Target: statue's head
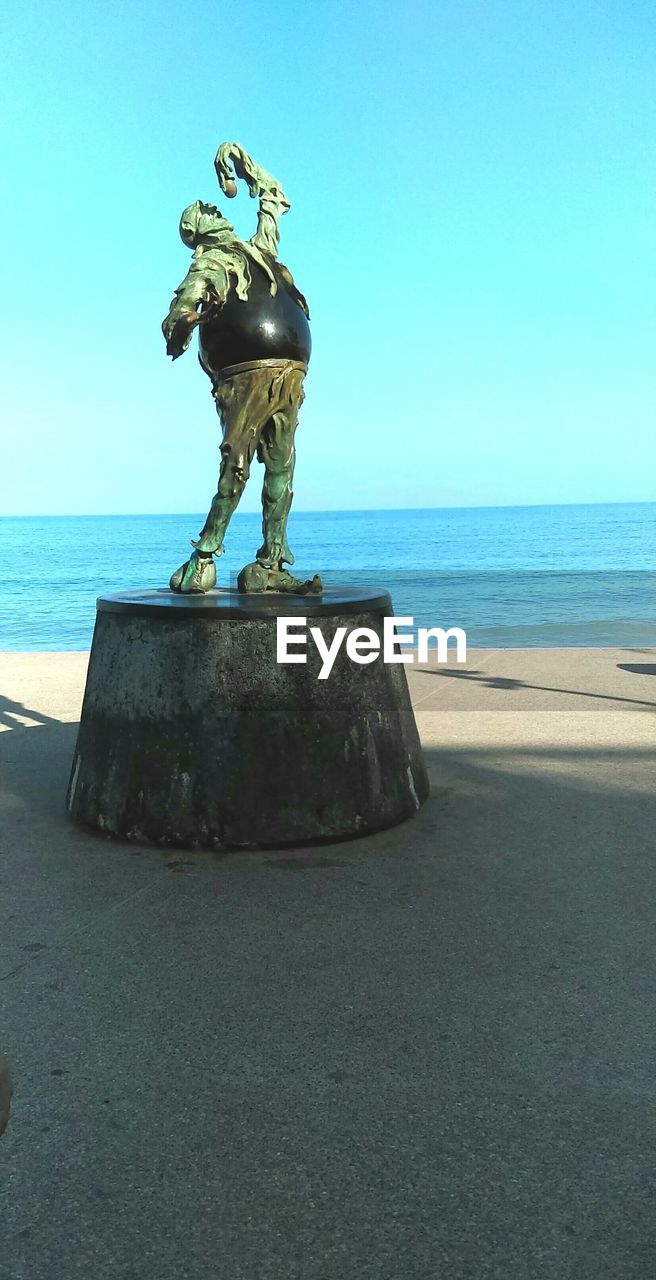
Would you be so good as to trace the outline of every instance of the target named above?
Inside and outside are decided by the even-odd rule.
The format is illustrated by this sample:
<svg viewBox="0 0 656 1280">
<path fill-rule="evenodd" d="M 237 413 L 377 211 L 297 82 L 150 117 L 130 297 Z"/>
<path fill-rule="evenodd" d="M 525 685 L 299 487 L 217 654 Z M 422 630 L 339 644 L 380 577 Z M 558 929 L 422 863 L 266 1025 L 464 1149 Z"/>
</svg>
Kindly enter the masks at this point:
<svg viewBox="0 0 656 1280">
<path fill-rule="evenodd" d="M 223 217 L 216 206 L 197 200 L 185 209 L 180 220 L 180 235 L 184 243 L 191 248 L 195 248 L 198 244 L 225 243 L 236 238 L 233 225 Z"/>
</svg>

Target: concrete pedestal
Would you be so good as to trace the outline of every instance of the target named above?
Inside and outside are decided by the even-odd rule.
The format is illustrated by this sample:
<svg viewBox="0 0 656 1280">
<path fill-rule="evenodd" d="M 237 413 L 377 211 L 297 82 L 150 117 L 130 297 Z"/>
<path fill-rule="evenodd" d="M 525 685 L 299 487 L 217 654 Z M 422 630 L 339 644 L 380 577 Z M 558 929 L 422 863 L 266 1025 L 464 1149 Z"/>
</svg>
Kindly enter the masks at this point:
<svg viewBox="0 0 656 1280">
<path fill-rule="evenodd" d="M 192 848 L 253 847 L 349 837 L 394 825 L 416 812 L 429 791 L 403 665 L 384 663 L 381 655 L 367 666 L 352 662 L 343 643 L 328 679 L 318 680 L 322 660 L 308 635 L 307 664 L 281 665 L 276 658 L 276 618 L 303 617 L 331 643 L 337 627 L 373 629 L 382 638 L 383 618 L 392 612 L 388 594 L 330 588 L 316 598 L 269 594 L 245 596 L 230 590 L 215 590 L 203 596 L 181 596 L 166 590 L 129 593 L 99 599 L 87 684 L 68 794 L 68 809 L 75 821 L 127 839 Z"/>
</svg>

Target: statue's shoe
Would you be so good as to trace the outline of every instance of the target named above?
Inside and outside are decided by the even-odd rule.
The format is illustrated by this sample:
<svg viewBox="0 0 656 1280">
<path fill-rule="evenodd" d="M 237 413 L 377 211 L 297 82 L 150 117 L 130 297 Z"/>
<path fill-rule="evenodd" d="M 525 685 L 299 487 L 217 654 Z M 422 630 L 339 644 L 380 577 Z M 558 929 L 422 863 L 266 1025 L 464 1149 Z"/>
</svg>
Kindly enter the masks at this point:
<svg viewBox="0 0 656 1280">
<path fill-rule="evenodd" d="M 204 593 L 215 587 L 217 578 L 216 567 L 212 556 L 201 556 L 194 552 L 188 561 L 183 564 L 170 578 L 170 589 L 182 593 Z"/>
<path fill-rule="evenodd" d="M 306 595 L 318 595 L 322 593 L 323 587 L 320 576 L 316 573 L 313 578 L 303 581 L 296 578 L 286 569 L 271 567 L 256 561 L 244 567 L 238 577 L 238 590 L 243 593 L 260 593 L 265 591 Z"/>
</svg>

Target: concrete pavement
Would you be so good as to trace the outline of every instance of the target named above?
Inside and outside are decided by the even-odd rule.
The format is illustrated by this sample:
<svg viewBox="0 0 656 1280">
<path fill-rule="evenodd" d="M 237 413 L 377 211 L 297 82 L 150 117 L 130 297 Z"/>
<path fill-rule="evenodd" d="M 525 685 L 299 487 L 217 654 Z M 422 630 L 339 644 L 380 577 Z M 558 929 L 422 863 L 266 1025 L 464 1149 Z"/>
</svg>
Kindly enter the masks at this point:
<svg viewBox="0 0 656 1280">
<path fill-rule="evenodd" d="M 0 1280 L 180 1280 L 460 1280 L 543 1280 L 643 1280 L 655 1273 L 656 849 L 656 650 L 471 651 L 467 667 L 409 669 L 409 681 L 432 781 L 432 798 L 413 821 L 377 836 L 336 846 L 216 856 L 117 844 L 70 827 L 62 808 L 87 661 L 81 654 L 0 654 L 0 1043 L 12 1061 L 15 1090 L 10 1125 L 0 1143 Z"/>
</svg>

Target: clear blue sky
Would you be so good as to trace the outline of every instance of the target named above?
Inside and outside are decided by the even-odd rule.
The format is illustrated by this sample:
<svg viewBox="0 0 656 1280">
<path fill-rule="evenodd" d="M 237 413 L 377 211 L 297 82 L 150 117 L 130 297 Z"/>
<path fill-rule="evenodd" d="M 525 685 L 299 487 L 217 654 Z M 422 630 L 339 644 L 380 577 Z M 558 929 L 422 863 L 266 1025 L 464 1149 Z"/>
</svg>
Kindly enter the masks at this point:
<svg viewBox="0 0 656 1280">
<path fill-rule="evenodd" d="M 244 236 L 253 233 L 256 206 L 244 192 L 233 202 L 222 201 L 211 162 L 220 140 L 238 140 L 282 182 L 293 204 L 282 225 L 281 253 L 311 303 L 314 349 L 299 432 L 296 505 L 303 509 L 648 500 L 656 498 L 656 164 L 656 12 L 649 0 L 383 0 L 359 3 L 141 0 L 22 2 L 4 18 L 1 36 L 3 305 L 0 309 L 2 420 L 1 508 L 6 514 L 205 511 L 217 477 L 218 419 L 193 350 L 174 364 L 166 359 L 159 325 L 190 258 L 176 232 L 180 211 L 196 197 L 219 202 Z M 258 507 L 260 478 L 256 469 L 242 504 L 247 511 Z"/>
</svg>

